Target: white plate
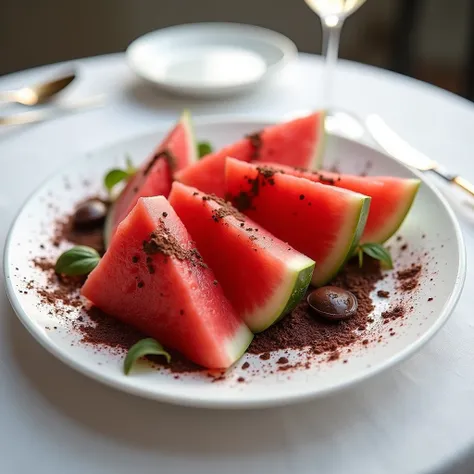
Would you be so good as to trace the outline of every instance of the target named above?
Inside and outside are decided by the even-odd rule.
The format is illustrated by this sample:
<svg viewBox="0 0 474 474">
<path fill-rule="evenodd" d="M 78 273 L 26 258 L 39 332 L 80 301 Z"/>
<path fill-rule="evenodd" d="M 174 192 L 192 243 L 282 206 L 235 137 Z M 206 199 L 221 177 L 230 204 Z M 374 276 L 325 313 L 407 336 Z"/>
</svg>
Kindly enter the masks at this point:
<svg viewBox="0 0 474 474">
<path fill-rule="evenodd" d="M 297 51 L 295 44 L 286 37 L 276 32 L 255 26 L 229 23 L 197 23 L 170 27 L 149 33 L 137 39 L 128 47 L 126 56 L 130 66 L 135 73 L 149 82 L 176 94 L 192 96 L 215 97 L 239 93 L 261 84 L 281 70 L 288 62 L 296 57 Z"/>
<path fill-rule="evenodd" d="M 32 256 L 59 254 L 63 249 L 50 246 L 42 250 L 41 244 L 47 245 L 52 223 L 58 212 L 50 208 L 51 199 L 61 213 L 71 212 L 76 202 L 100 188 L 104 172 L 114 166 L 123 164 L 125 154 L 131 155 L 139 163 L 164 135 L 164 131 L 135 138 L 78 158 L 40 187 L 28 200 L 19 214 L 11 230 L 6 244 L 4 261 L 7 293 L 19 318 L 36 339 L 50 352 L 82 373 L 121 390 L 146 397 L 178 404 L 216 408 L 259 407 L 285 404 L 334 392 L 382 371 L 414 353 L 441 327 L 453 310 L 462 289 L 465 273 L 465 253 L 460 228 L 452 212 L 439 192 L 423 181 L 413 208 L 399 232 L 409 244 L 409 251 L 398 253 L 399 242 L 392 239 L 396 266 L 400 269 L 412 263 L 411 252 L 424 258 L 423 277 L 410 302 L 414 310 L 405 318 L 389 325 L 380 325 L 380 313 L 388 306 L 386 300 L 379 299 L 373 316 L 375 323 L 369 331 L 379 331 L 384 337 L 384 344 L 352 345 L 350 354 L 344 349 L 339 360 L 326 363 L 327 355 L 321 356 L 322 362 L 304 370 L 268 374 L 268 369 L 250 378 L 248 371 L 240 369 L 246 359 L 252 367 L 275 366 L 276 353 L 269 362 L 247 354 L 231 370 L 227 379 L 214 384 L 204 376 L 186 375 L 177 380 L 168 372 L 144 368 L 127 377 L 122 374 L 122 357 L 77 343 L 79 335 L 69 330 L 71 321 L 48 314 L 51 308 L 43 304 L 35 291 L 23 292 L 29 279 L 42 283 L 46 277 L 31 264 Z M 369 160 L 372 164 L 371 173 L 407 177 L 420 176 L 382 153 L 351 141 L 334 136 L 330 138 L 328 165 L 337 158 L 342 171 L 359 172 Z M 221 146 L 271 123 L 267 121 L 220 117 L 196 122 L 197 138 L 210 140 L 216 146 Z M 378 288 L 393 289 L 394 281 L 389 277 L 382 281 Z M 299 360 L 295 350 L 290 357 L 290 362 Z M 396 332 L 395 336 L 389 337 L 389 326 Z M 247 383 L 238 383 L 237 378 L 242 375 Z M 78 312 L 71 312 L 70 320 L 78 316 Z M 90 183 L 88 187 L 83 186 L 86 178 Z M 47 330 L 56 325 L 58 330 Z"/>
</svg>

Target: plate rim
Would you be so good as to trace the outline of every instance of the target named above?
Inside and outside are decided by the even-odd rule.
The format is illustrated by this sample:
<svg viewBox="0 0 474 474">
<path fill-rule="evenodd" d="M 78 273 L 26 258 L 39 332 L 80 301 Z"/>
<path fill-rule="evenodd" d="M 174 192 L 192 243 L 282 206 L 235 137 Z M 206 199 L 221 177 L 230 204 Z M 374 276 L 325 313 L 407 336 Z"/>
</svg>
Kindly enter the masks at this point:
<svg viewBox="0 0 474 474">
<path fill-rule="evenodd" d="M 148 131 L 108 143 L 90 151 L 71 155 L 71 159 L 51 173 L 28 195 L 19 208 L 9 228 L 3 254 L 3 269 L 6 295 L 17 317 L 37 342 L 51 354 L 80 373 L 108 386 L 133 395 L 181 406 L 218 409 L 245 409 L 274 407 L 298 403 L 326 396 L 332 393 L 345 390 L 393 367 L 416 353 L 442 328 L 452 314 L 463 290 L 466 276 L 466 249 L 460 224 L 453 210 L 445 197 L 421 172 L 410 168 L 384 152 L 373 147 L 338 135 L 338 139 L 376 151 L 412 173 L 430 189 L 443 206 L 453 226 L 459 253 L 454 288 L 435 322 L 422 334 L 420 338 L 374 368 L 370 367 L 338 384 L 319 390 L 311 390 L 298 394 L 285 394 L 279 397 L 277 393 L 264 399 L 247 400 L 231 399 L 224 400 L 202 399 L 190 396 L 161 393 L 141 387 L 136 387 L 132 384 L 120 381 L 86 367 L 64 351 L 58 351 L 48 338 L 36 329 L 34 322 L 21 307 L 20 301 L 16 296 L 10 274 L 10 262 L 13 232 L 21 215 L 28 204 L 44 187 L 48 182 L 69 169 L 74 160 L 88 155 L 92 153 L 97 154 L 110 148 L 152 134 L 166 133 L 167 124 L 161 124 Z M 223 114 L 196 117 L 193 121 L 195 126 L 209 126 L 218 123 L 255 123 L 260 125 L 281 122 L 281 116 L 224 115 Z"/>
<path fill-rule="evenodd" d="M 259 77 L 243 84 L 206 87 L 207 86 L 187 86 L 185 89 L 190 93 L 207 95 L 213 91 L 218 94 L 251 88 L 264 81 L 280 71 L 298 57 L 298 49 L 296 45 L 290 38 L 279 32 L 271 29 L 255 25 L 236 22 L 194 22 L 175 25 L 151 31 L 134 39 L 127 47 L 125 51 L 126 59 L 128 64 L 135 74 L 150 83 L 165 89 L 171 90 L 175 90 L 176 86 L 173 81 L 165 80 L 157 80 L 151 77 L 139 67 L 137 62 L 134 58 L 134 50 L 145 41 L 156 36 L 166 35 L 167 33 L 190 29 L 200 29 L 205 30 L 213 28 L 240 30 L 250 34 L 261 41 L 272 44 L 278 48 L 283 54 L 282 58 L 275 63 L 267 66 L 265 72 Z"/>
</svg>

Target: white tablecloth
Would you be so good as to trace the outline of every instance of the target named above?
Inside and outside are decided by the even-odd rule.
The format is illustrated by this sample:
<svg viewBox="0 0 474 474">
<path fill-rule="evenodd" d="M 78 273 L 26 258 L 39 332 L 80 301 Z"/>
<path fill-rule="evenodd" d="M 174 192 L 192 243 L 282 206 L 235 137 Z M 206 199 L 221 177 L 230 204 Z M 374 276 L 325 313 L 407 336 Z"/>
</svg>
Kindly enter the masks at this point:
<svg viewBox="0 0 474 474">
<path fill-rule="evenodd" d="M 2 291 L 0 297 L 0 473 L 11 474 L 33 472 L 38 474 L 153 473 L 179 474 L 278 473 L 406 474 L 430 472 L 471 473 L 469 458 L 474 461 L 474 234 L 472 224 L 462 223 L 468 249 L 468 272 L 465 290 L 455 313 L 438 335 L 414 357 L 391 370 L 345 392 L 320 400 L 278 409 L 230 412 L 190 409 L 161 404 L 122 394 L 85 378 L 52 357 L 33 340 L 14 315 Z M 3 245 L 11 221 L 28 194 L 48 175 L 74 155 L 154 128 L 162 121 L 172 122 L 185 104 L 194 114 L 235 113 L 254 115 L 279 115 L 317 105 L 320 63 L 317 57 L 304 55 L 274 83 L 250 95 L 221 101 L 176 100 L 139 84 L 128 69 L 122 54 L 77 61 L 81 74 L 70 95 L 71 99 L 103 92 L 111 95 L 111 104 L 102 109 L 22 129 L 0 130 L 0 240 Z M 474 182 L 474 108 L 471 103 L 417 81 L 353 63 L 341 62 L 335 86 L 336 105 L 364 115 L 373 111 L 380 114 L 410 142 Z M 0 78 L 0 90 L 53 73 L 57 65 Z"/>
</svg>

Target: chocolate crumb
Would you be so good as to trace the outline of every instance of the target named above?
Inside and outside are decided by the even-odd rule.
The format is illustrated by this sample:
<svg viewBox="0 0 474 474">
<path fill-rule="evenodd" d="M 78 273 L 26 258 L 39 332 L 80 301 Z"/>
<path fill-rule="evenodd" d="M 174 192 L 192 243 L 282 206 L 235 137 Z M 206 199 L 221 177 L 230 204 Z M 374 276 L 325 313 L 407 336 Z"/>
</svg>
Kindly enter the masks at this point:
<svg viewBox="0 0 474 474">
<path fill-rule="evenodd" d="M 428 297 L 428 302 L 434 301 L 433 300 L 433 299 L 431 296 L 429 299 Z"/>
<path fill-rule="evenodd" d="M 248 361 L 247 361 L 243 363 L 241 367 L 244 370 L 246 370 L 250 365 Z"/>
<path fill-rule="evenodd" d="M 339 359 L 340 355 L 339 351 L 334 351 L 329 354 L 328 359 L 329 362 L 334 361 Z"/>
<path fill-rule="evenodd" d="M 270 358 L 270 353 L 268 352 L 264 352 L 266 353 L 262 353 L 259 357 L 261 360 L 269 360 Z"/>
<path fill-rule="evenodd" d="M 377 293 L 377 296 L 383 298 L 389 298 L 390 294 L 388 291 L 383 290 L 379 290 Z"/>
<path fill-rule="evenodd" d="M 281 357 L 277 360 L 277 364 L 288 364 L 289 361 L 288 358 L 285 357 Z"/>
<path fill-rule="evenodd" d="M 397 277 L 399 280 L 403 280 L 415 277 L 416 276 L 420 273 L 421 269 L 421 265 L 413 265 L 407 269 L 400 271 L 397 272 Z"/>
<path fill-rule="evenodd" d="M 418 286 L 418 281 L 420 276 L 421 268 L 422 268 L 420 264 L 412 264 L 409 268 L 397 272 L 397 278 L 400 284 L 400 289 L 407 292 L 412 290 Z"/>
<path fill-rule="evenodd" d="M 236 380 L 240 383 L 241 383 L 245 382 L 245 378 L 244 377 L 240 377 Z"/>
<path fill-rule="evenodd" d="M 384 323 L 390 321 L 396 320 L 396 319 L 404 317 L 405 313 L 405 309 L 400 305 L 397 305 L 397 306 L 384 312 L 383 311 L 381 315 L 384 320 L 385 320 Z"/>
</svg>

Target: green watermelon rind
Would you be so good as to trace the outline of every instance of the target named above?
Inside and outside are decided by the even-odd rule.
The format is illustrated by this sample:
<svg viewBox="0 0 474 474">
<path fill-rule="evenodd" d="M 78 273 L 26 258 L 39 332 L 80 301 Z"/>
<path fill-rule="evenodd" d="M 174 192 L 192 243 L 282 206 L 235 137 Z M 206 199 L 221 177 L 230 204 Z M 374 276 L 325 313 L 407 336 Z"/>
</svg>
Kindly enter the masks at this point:
<svg viewBox="0 0 474 474">
<path fill-rule="evenodd" d="M 110 242 L 110 237 L 111 235 L 114 218 L 114 203 L 112 203 L 109 208 L 106 217 L 103 230 L 103 235 L 104 247 L 106 250 L 109 246 Z"/>
<path fill-rule="evenodd" d="M 194 127 L 192 121 L 191 113 L 188 109 L 184 109 L 182 113 L 180 118 L 179 123 L 183 125 L 184 129 L 186 130 L 186 134 L 188 138 L 187 143 L 189 144 L 188 155 L 188 166 L 189 166 L 197 162 L 199 158 L 198 156 L 197 145 Z"/>
<path fill-rule="evenodd" d="M 328 113 L 323 109 L 320 113 L 320 117 L 319 126 L 320 128 L 317 141 L 310 164 L 309 169 L 314 170 L 322 169 L 321 168 L 323 164 L 323 160 L 326 147 L 327 139 L 327 135 L 325 127 L 325 120 Z"/>
<path fill-rule="evenodd" d="M 403 199 L 401 200 L 398 213 L 392 215 L 390 221 L 380 228 L 378 234 L 373 234 L 368 236 L 364 235 L 361 239 L 361 243 L 377 243 L 381 244 L 385 242 L 396 233 L 403 223 L 413 204 L 419 189 L 421 182 L 419 179 L 405 179 L 406 192 L 403 195 Z"/>
<path fill-rule="evenodd" d="M 336 246 L 331 250 L 334 255 L 334 263 L 324 264 L 330 266 L 322 276 L 316 272 L 313 275 L 311 285 L 318 287 L 322 286 L 332 280 L 339 272 L 346 262 L 350 259 L 358 245 L 366 224 L 369 212 L 371 198 L 354 192 L 354 203 L 357 204 L 358 212 L 354 212 L 356 219 L 342 234 L 341 241 L 346 242 L 343 248 Z M 345 236 L 350 232 L 351 238 L 346 240 Z M 326 262 L 332 262 L 329 258 Z"/>
<path fill-rule="evenodd" d="M 226 353 L 233 365 L 235 363 L 246 353 L 249 346 L 253 339 L 254 335 L 244 323 L 242 323 L 238 330 L 231 339 L 227 339 L 224 345 Z"/>
<path fill-rule="evenodd" d="M 255 333 L 261 332 L 277 322 L 294 309 L 304 296 L 311 280 L 315 266 L 315 262 L 308 257 L 301 255 L 301 257 L 293 259 L 293 264 L 288 263 L 288 271 L 280 286 L 273 291 L 275 302 L 271 301 L 258 310 L 264 317 L 257 319 L 254 313 L 243 318 L 251 330 Z M 254 321 L 261 324 L 250 324 Z"/>
</svg>

